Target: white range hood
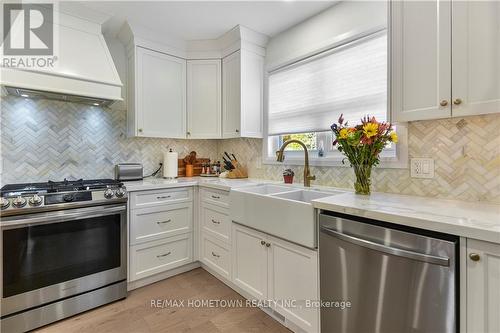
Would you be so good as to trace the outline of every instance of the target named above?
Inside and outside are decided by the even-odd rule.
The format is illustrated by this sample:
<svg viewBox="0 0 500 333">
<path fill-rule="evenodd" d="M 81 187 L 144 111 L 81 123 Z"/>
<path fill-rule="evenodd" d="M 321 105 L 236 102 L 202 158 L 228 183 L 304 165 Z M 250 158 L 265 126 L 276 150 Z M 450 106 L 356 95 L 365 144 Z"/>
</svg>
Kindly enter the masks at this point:
<svg viewBox="0 0 500 333">
<path fill-rule="evenodd" d="M 7 93 L 37 98 L 57 99 L 96 105 L 110 104 L 114 101 L 122 100 L 121 94 L 122 84 L 112 58 L 101 31 L 101 26 L 96 23 L 58 12 L 54 12 L 55 21 L 54 26 L 54 55 L 56 56 L 53 67 L 36 68 L 25 66 L 10 67 L 4 65 L 6 54 L 0 66 L 0 83 Z"/>
</svg>

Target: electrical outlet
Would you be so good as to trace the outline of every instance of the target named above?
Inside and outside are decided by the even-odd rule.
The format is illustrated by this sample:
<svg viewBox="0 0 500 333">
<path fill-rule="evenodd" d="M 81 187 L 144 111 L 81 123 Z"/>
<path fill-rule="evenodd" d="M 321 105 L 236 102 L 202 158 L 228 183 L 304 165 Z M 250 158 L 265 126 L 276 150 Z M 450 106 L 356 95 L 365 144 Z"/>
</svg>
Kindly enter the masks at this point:
<svg viewBox="0 0 500 333">
<path fill-rule="evenodd" d="M 414 178 L 434 178 L 434 159 L 430 158 L 413 158 L 410 160 L 411 170 L 411 177 Z"/>
</svg>

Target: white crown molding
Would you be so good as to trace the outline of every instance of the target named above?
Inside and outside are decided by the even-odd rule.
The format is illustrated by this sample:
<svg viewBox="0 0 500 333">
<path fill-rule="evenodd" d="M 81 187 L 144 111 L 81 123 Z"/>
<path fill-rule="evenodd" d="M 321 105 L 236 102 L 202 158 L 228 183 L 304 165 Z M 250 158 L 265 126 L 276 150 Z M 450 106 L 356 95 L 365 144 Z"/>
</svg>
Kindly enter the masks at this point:
<svg viewBox="0 0 500 333">
<path fill-rule="evenodd" d="M 207 40 L 183 41 L 165 36 L 160 36 L 153 32 L 132 22 L 125 22 L 118 34 L 118 39 L 129 48 L 133 45 L 151 49 L 157 51 L 183 58 L 188 60 L 205 59 L 220 59 L 240 49 L 246 49 L 257 54 L 264 56 L 265 50 L 269 37 L 240 25 L 236 26 L 218 38 Z"/>
</svg>

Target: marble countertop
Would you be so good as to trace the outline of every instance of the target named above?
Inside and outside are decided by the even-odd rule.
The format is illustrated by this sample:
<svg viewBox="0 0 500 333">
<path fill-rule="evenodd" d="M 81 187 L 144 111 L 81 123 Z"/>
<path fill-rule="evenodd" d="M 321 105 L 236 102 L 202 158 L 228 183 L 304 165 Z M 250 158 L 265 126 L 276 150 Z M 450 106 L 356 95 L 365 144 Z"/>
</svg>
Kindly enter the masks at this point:
<svg viewBox="0 0 500 333">
<path fill-rule="evenodd" d="M 146 190 L 192 186 L 199 186 L 218 189 L 228 191 L 232 188 L 258 184 L 265 182 L 261 180 L 245 179 L 230 179 L 220 178 L 198 177 L 184 177 L 175 179 L 149 178 L 137 181 L 131 181 L 123 182 L 129 192 Z"/>
<path fill-rule="evenodd" d="M 374 219 L 407 226 L 424 229 L 492 242 L 500 244 L 500 205 L 477 202 L 470 202 L 384 193 L 373 193 L 369 196 L 357 195 L 348 190 L 321 186 L 313 186 L 312 189 L 341 191 L 342 193 L 311 201 L 315 208 L 356 216 Z M 281 182 L 270 181 L 258 179 L 234 179 L 194 177 L 173 179 L 150 178 L 139 181 L 123 182 L 129 192 L 146 190 L 192 186 L 198 186 L 228 191 L 234 188 L 267 183 L 277 183 L 294 188 L 304 188 L 299 184 L 286 185 Z"/>
<path fill-rule="evenodd" d="M 369 196 L 357 195 L 352 192 L 344 193 L 311 201 L 315 208 L 356 216 L 363 217 L 419 228 L 497 243 L 500 243 L 500 205 L 476 202 L 469 202 L 383 193 L 373 193 Z"/>
</svg>

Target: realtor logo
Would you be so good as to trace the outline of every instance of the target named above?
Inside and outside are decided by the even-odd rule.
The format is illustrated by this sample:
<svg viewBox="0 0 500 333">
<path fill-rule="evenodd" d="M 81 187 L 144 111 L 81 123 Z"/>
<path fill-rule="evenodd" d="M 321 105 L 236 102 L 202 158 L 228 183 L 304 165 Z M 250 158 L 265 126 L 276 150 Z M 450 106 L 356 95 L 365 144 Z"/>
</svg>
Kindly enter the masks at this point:
<svg viewBox="0 0 500 333">
<path fill-rule="evenodd" d="M 19 3 L 15 4 L 3 4 L 3 30 L 4 34 L 3 39 L 3 54 L 13 56 L 24 56 L 28 55 L 37 56 L 49 56 L 53 55 L 54 49 L 54 23 L 53 4 L 32 4 Z"/>
</svg>

